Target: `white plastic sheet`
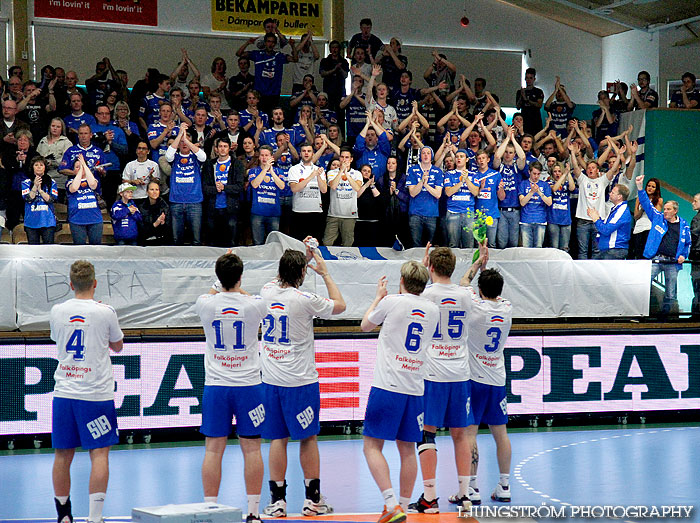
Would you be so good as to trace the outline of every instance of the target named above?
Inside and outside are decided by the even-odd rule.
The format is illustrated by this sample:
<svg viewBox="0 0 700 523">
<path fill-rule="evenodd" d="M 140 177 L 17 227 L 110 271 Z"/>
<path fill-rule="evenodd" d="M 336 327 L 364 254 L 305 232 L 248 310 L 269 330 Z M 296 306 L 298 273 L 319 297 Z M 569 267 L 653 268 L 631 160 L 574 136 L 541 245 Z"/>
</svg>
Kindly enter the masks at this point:
<svg viewBox="0 0 700 523">
<path fill-rule="evenodd" d="M 123 328 L 197 327 L 200 323 L 191 306 L 197 296 L 207 292 L 215 278 L 213 269 L 216 258 L 226 249 L 199 247 L 171 247 L 153 248 L 98 246 L 4 246 L 0 252 L 0 280 L 4 297 L 0 302 L 0 328 L 7 331 L 16 328 L 27 330 L 47 329 L 50 307 L 71 297 L 68 281 L 69 266 L 74 260 L 83 258 L 95 263 L 98 283 L 96 298 L 116 308 Z M 489 265 L 502 271 L 506 284 L 502 295 L 513 302 L 515 318 L 528 318 L 643 316 L 649 313 L 650 261 L 574 261 L 565 253 L 552 249 L 515 249 L 492 252 Z M 346 301 L 347 309 L 338 319 L 361 319 L 366 309 L 374 298 L 377 280 L 384 275 L 388 276 L 390 292 L 398 292 L 400 266 L 407 259 L 422 259 L 423 249 L 415 249 L 399 252 L 388 249 L 337 248 L 322 249 L 328 266 Z M 285 248 L 302 248 L 301 242 L 276 233 L 265 246 L 234 249 L 246 261 L 242 287 L 254 294 L 275 276 L 279 259 Z M 472 250 L 458 251 L 458 261 L 453 280 L 457 281 L 470 266 Z M 310 270 L 302 289 L 326 294 L 322 279 Z"/>
</svg>

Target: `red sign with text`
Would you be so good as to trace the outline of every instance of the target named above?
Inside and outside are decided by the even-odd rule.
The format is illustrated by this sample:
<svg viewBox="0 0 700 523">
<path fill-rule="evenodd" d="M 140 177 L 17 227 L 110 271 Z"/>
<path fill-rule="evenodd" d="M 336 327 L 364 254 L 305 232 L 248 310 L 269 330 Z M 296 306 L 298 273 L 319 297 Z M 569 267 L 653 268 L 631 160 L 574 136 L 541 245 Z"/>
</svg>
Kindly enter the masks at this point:
<svg viewBox="0 0 700 523">
<path fill-rule="evenodd" d="M 157 12 L 157 0 L 34 0 L 34 16 L 38 17 L 123 24 L 157 26 L 158 21 Z"/>
</svg>

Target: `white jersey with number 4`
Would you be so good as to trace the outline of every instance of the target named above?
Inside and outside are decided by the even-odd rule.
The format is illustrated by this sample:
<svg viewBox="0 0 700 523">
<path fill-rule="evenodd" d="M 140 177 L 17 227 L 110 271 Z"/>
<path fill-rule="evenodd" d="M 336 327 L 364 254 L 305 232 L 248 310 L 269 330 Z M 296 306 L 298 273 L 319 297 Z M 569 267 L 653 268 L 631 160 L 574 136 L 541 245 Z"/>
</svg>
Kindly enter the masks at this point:
<svg viewBox="0 0 700 523">
<path fill-rule="evenodd" d="M 497 386 L 505 386 L 506 374 L 503 353 L 504 348 L 512 323 L 512 306 L 509 301 L 499 297 L 497 301 L 483 300 L 472 287 L 468 287 L 472 295 L 472 310 L 467 322 L 469 331 L 468 342 L 471 380 L 485 384 Z"/>
<path fill-rule="evenodd" d="M 247 386 L 261 384 L 258 334 L 260 322 L 267 312 L 264 300 L 259 296 L 249 296 L 234 292 L 222 292 L 215 295 L 208 294 L 200 296 L 196 301 L 195 309 L 202 322 L 206 338 L 205 371 L 205 385 L 228 386 Z"/>
<path fill-rule="evenodd" d="M 376 325 L 383 324 L 379 336 L 377 346 L 377 353 L 372 386 L 385 390 L 409 395 L 422 396 L 424 392 L 424 365 L 426 353 L 432 342 L 432 336 L 437 326 L 439 315 L 439 308 L 427 298 L 410 294 L 395 294 L 384 297 L 368 317 L 369 321 Z"/>
<path fill-rule="evenodd" d="M 439 323 L 433 335 L 432 343 L 427 352 L 426 367 L 424 375 L 426 380 L 438 382 L 456 382 L 469 380 L 469 365 L 467 345 L 467 338 L 468 334 L 467 321 L 471 314 L 472 302 L 472 293 L 468 288 L 454 284 L 433 283 L 427 286 L 421 296 L 430 300 L 438 306 L 440 313 Z"/>
<path fill-rule="evenodd" d="M 267 308 L 267 314 L 263 320 L 261 353 L 262 381 L 267 384 L 285 387 L 296 387 L 318 382 L 318 377 L 315 361 L 313 317 L 328 319 L 332 316 L 334 305 L 333 300 L 312 293 L 304 292 L 292 287 L 281 287 L 274 281 L 265 285 L 261 291 Z"/>
<path fill-rule="evenodd" d="M 51 339 L 56 342 L 58 364 L 54 376 L 55 381 L 54 396 L 63 398 L 92 401 L 106 401 L 114 399 L 114 381 L 108 343 L 123 340 L 123 334 L 119 326 L 116 312 L 111 306 L 97 302 L 91 299 L 79 299 L 73 298 L 63 303 L 53 306 L 50 313 Z"/>
</svg>

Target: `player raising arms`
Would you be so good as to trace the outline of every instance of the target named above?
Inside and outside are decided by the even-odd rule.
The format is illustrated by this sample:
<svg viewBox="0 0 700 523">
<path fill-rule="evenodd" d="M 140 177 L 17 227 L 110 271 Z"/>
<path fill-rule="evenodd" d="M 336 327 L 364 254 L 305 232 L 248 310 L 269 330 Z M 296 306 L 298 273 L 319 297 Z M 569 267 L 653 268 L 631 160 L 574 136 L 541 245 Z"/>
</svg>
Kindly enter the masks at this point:
<svg viewBox="0 0 700 523">
<path fill-rule="evenodd" d="M 92 466 L 89 483 L 89 523 L 103 522 L 102 513 L 109 475 L 108 453 L 111 445 L 119 442 L 114 398 L 114 381 L 109 349 L 119 353 L 123 347 L 123 337 L 114 308 L 93 300 L 96 284 L 94 265 L 84 260 L 77 260 L 70 267 L 70 285 L 76 297 L 52 307 L 50 314 L 51 339 L 57 343 L 58 365 L 54 375 L 55 383 L 52 411 L 52 441 L 55 452 L 53 471 L 53 483 L 59 523 L 69 523 L 73 521 L 70 498 L 70 467 L 77 447 L 81 446 L 89 451 Z"/>
<path fill-rule="evenodd" d="M 504 283 L 502 275 L 495 269 L 482 269 L 478 279 L 479 295 L 470 286 L 473 302 L 471 312 L 467 320 L 471 389 L 471 408 L 474 420 L 467 430 L 469 437 L 476 438 L 480 422 L 487 423 L 497 446 L 497 458 L 500 474 L 500 479 L 491 497 L 495 501 L 510 502 L 509 474 L 511 458 L 511 445 L 507 434 L 506 425 L 508 420 L 505 382 L 506 376 L 503 351 L 512 323 L 512 304 L 500 296 Z M 474 446 L 473 469 L 474 474 L 478 465 L 478 452 Z M 476 489 L 476 476 L 470 476 L 470 486 Z M 467 285 L 471 282 L 465 276 L 459 284 Z"/>
<path fill-rule="evenodd" d="M 263 437 L 271 440 L 269 455 L 271 502 L 263 511 L 267 515 L 278 517 L 286 516 L 286 490 L 287 446 L 289 437 L 300 440 L 300 460 L 304 476 L 306 495 L 301 514 L 308 516 L 333 512 L 320 493 L 320 468 L 317 435 L 319 431 L 320 392 L 315 362 L 313 318 L 317 316 L 326 319 L 345 310 L 346 305 L 322 258 L 316 249 L 312 252 L 307 244 L 315 239 L 308 237 L 304 241 L 307 245 L 306 254 L 287 248 L 279 262 L 278 279 L 265 285 L 261 293 L 266 302 L 268 315 L 263 319 L 261 356 L 262 362 L 262 377 L 265 393 L 266 420 L 263 430 Z M 298 290 L 305 278 L 308 266 L 324 280 L 329 298 Z M 313 256 L 315 263 L 308 263 Z"/>
<path fill-rule="evenodd" d="M 428 270 L 418 262 L 412 260 L 401 265 L 400 294 L 388 295 L 386 275 L 380 278 L 374 300 L 365 314 L 361 323 L 362 330 L 366 332 L 383 323 L 377 345 L 377 354 L 373 383 L 368 397 L 364 425 L 364 452 L 370 471 L 384 498 L 385 506 L 378 523 L 399 523 L 406 520 L 406 512 L 417 474 L 417 466 L 414 445 L 422 440 L 424 411 L 423 398 L 424 389 L 423 364 L 439 319 L 439 309 L 434 303 L 420 296 L 429 280 Z M 400 500 L 396 498 L 391 482 L 388 464 L 381 451 L 386 440 L 395 440 L 401 459 L 400 482 Z"/>
<path fill-rule="evenodd" d="M 474 423 L 470 408 L 469 362 L 467 343 L 467 321 L 471 314 L 472 302 L 472 292 L 465 287 L 452 283 L 451 278 L 457 259 L 449 247 L 438 247 L 430 251 L 431 246 L 428 242 L 423 263 L 428 269 L 432 283 L 428 285 L 422 295 L 437 305 L 440 311 L 439 323 L 432 337 L 432 345 L 427 349 L 424 374 L 425 382 L 425 416 L 422 441 L 417 445 L 423 478 L 424 491 L 418 501 L 409 505 L 409 512 L 439 513 L 436 482 L 437 453 L 435 439 L 437 427 L 448 427 L 453 440 L 459 487 L 458 502 L 465 508 L 481 502 L 477 492 L 469 489 L 469 479 L 471 467 L 471 454 L 475 444 L 475 437 L 467 432 L 467 427 Z M 470 282 L 488 258 L 488 247 L 480 244 L 480 255 L 462 279 Z"/>
<path fill-rule="evenodd" d="M 232 416 L 236 417 L 239 440 L 244 459 L 244 476 L 248 502 L 247 523 L 260 523 L 259 508 L 264 468 L 261 452 L 261 433 L 265 415 L 263 399 L 263 387 L 261 383 L 258 334 L 260 322 L 267 312 L 264 300 L 259 296 L 251 296 L 241 290 L 241 278 L 243 271 L 243 262 L 236 254 L 228 253 L 217 259 L 215 270 L 222 293 L 199 296 L 195 308 L 201 319 L 206 337 L 205 382 L 202 405 L 202 424 L 201 431 L 206 437 L 205 454 L 202 466 L 202 479 L 205 501 L 216 503 L 220 486 L 222 458 L 232 426 Z"/>
</svg>

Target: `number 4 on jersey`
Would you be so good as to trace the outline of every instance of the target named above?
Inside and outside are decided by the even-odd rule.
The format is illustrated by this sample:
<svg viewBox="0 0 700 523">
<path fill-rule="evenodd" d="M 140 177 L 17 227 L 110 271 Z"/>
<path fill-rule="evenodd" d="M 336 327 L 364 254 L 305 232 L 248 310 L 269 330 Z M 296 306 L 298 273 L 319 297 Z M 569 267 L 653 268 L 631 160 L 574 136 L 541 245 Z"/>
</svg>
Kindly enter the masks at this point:
<svg viewBox="0 0 700 523">
<path fill-rule="evenodd" d="M 65 349 L 68 354 L 72 353 L 74 361 L 80 361 L 84 360 L 84 354 L 85 350 L 84 341 L 84 333 L 82 329 L 75 329 L 71 335 L 68 341 Z"/>
</svg>

